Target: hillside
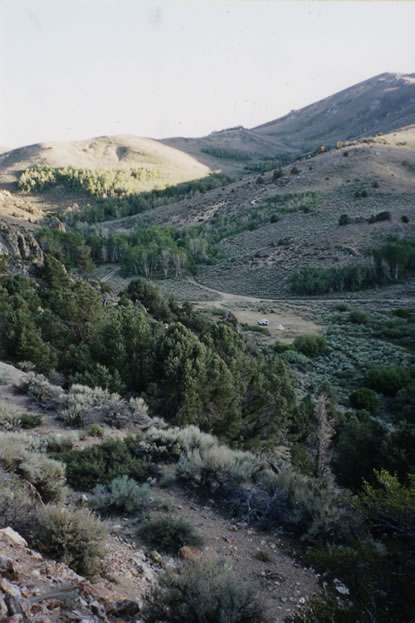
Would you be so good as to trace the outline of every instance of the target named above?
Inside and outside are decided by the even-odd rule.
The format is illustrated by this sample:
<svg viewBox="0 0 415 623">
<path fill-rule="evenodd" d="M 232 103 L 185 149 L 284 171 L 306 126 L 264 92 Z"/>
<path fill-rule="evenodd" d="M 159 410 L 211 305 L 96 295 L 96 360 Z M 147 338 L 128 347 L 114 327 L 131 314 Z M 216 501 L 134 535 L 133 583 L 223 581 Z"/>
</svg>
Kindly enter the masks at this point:
<svg viewBox="0 0 415 623">
<path fill-rule="evenodd" d="M 336 142 L 393 131 L 415 122 L 415 74 L 384 73 L 343 90 L 306 107 L 292 111 L 285 116 L 250 129 L 240 126 L 213 133 L 206 137 L 190 139 L 179 137 L 167 139 L 162 142 L 187 152 L 210 166 L 222 166 L 226 172 L 236 168 L 241 170 L 252 161 L 277 158 L 283 156 L 290 157 L 314 151 L 322 145 L 334 146 Z M 213 156 L 221 152 L 223 157 L 218 158 Z"/>
<path fill-rule="evenodd" d="M 203 177 L 210 173 L 210 169 L 192 157 L 178 150 L 151 139 L 131 136 L 117 136 L 107 137 L 103 136 L 82 141 L 41 143 L 22 147 L 6 152 L 0 156 L 0 185 L 4 188 L 16 181 L 17 175 L 23 170 L 36 165 L 46 165 L 57 168 L 68 166 L 90 169 L 124 169 L 133 168 L 146 169 L 153 174 L 148 182 L 142 186 L 142 190 L 148 190 L 157 186 L 163 186 L 167 184 L 175 184 Z"/>
<path fill-rule="evenodd" d="M 254 131 L 264 138 L 276 140 L 305 152 L 315 149 L 320 145 L 333 145 L 339 140 L 348 140 L 396 130 L 415 121 L 415 74 L 384 73 L 352 86 L 302 109 L 292 111 L 286 116 L 256 127 Z"/>
<path fill-rule="evenodd" d="M 414 235 L 415 206 L 412 200 L 415 176 L 415 126 L 409 126 L 399 131 L 370 139 L 350 142 L 341 147 L 298 162 L 283 168 L 281 177 L 274 179 L 272 171 L 258 178 L 253 176 L 223 187 L 190 197 L 146 212 L 146 222 L 159 225 L 171 225 L 180 229 L 202 227 L 205 232 L 221 232 L 217 245 L 225 256 L 210 266 L 200 267 L 197 280 L 201 283 L 215 289 L 236 294 L 271 298 L 289 294 L 289 280 L 293 272 L 305 266 L 339 266 L 363 261 L 367 250 L 385 241 L 390 234 L 407 239 Z M 102 222 L 109 231 L 130 231 L 141 217 Z M 383 211 L 390 212 L 391 218 L 382 222 L 368 223 L 367 219 Z M 339 217 L 346 213 L 351 221 L 347 226 L 339 226 Z M 240 231 L 235 230 L 235 223 L 240 223 Z"/>
</svg>

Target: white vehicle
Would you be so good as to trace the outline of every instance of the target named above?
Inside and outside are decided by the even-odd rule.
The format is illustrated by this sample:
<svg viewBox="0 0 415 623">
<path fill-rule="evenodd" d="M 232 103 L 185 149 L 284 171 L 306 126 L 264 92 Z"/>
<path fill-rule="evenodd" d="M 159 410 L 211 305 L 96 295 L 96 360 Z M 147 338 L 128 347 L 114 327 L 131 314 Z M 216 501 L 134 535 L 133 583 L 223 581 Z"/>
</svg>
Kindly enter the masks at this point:
<svg viewBox="0 0 415 623">
<path fill-rule="evenodd" d="M 268 319 L 262 319 L 258 320 L 258 325 L 263 326 L 268 326 Z"/>
</svg>

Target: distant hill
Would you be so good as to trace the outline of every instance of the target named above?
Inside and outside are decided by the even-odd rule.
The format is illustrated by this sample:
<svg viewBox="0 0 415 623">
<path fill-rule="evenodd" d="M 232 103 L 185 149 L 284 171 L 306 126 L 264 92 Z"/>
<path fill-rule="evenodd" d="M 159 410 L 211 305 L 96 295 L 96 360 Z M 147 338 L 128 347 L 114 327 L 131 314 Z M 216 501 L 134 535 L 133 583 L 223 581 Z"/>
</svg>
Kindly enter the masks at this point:
<svg viewBox="0 0 415 623">
<path fill-rule="evenodd" d="M 315 151 L 321 146 L 334 146 L 336 142 L 394 131 L 415 122 L 415 74 L 384 73 L 353 86 L 302 109 L 291 111 L 288 115 L 250 129 L 239 126 L 213 132 L 207 136 L 198 138 L 177 137 L 158 140 L 127 135 L 110 137 L 104 136 L 82 141 L 41 143 L 23 147 L 3 153 L 0 147 L 0 185 L 14 182 L 18 172 L 38 164 L 46 164 L 53 167 L 62 167 L 68 165 L 87 168 L 120 168 L 139 167 L 159 170 L 158 180 L 149 182 L 148 189 L 158 185 L 179 183 L 204 177 L 213 171 L 221 171 L 230 175 L 238 175 L 256 172 L 256 167 L 266 160 L 275 168 L 300 156 Z"/>
<path fill-rule="evenodd" d="M 292 111 L 287 115 L 254 128 L 255 132 L 265 139 L 279 141 L 284 144 L 288 144 L 300 151 L 306 152 L 326 144 L 333 145 L 339 140 L 348 140 L 392 131 L 415 122 L 415 74 L 402 75 L 404 74 L 384 73 L 362 82 L 297 111 Z"/>
<path fill-rule="evenodd" d="M 3 153 L 0 157 L 0 181 L 3 185 L 15 181 L 18 174 L 24 169 L 41 164 L 57 167 L 71 166 L 94 169 L 99 168 L 107 169 L 120 168 L 143 168 L 155 171 L 154 180 L 149 182 L 149 187 L 159 185 L 174 184 L 204 177 L 211 172 L 207 166 L 199 162 L 190 155 L 151 139 L 132 136 L 104 136 L 82 141 L 41 143 L 22 147 Z"/>
<path fill-rule="evenodd" d="M 234 169 L 242 169 L 250 161 L 277 158 L 282 155 L 293 156 L 307 153 L 318 149 L 320 145 L 333 146 L 340 140 L 353 139 L 392 131 L 415 122 L 415 74 L 384 73 L 348 88 L 304 108 L 291 111 L 288 115 L 250 129 L 240 126 L 213 133 L 205 137 L 189 139 L 180 137 L 167 139 L 163 143 L 185 151 L 209 166 L 216 168 L 220 165 L 226 173 Z"/>
</svg>

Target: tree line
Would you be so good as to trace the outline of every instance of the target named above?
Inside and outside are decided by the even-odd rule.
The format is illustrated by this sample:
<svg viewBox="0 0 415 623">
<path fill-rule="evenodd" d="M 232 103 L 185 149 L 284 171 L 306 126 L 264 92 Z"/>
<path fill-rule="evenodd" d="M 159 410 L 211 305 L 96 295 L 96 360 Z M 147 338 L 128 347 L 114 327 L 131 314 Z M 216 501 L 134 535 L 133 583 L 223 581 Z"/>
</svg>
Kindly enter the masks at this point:
<svg viewBox="0 0 415 623">
<path fill-rule="evenodd" d="M 391 240 L 391 241 L 372 250 L 365 263 L 353 264 L 340 267 L 305 267 L 301 269 L 292 276 L 290 282 L 291 291 L 298 295 L 317 295 L 328 294 L 336 292 L 353 291 L 381 286 L 400 280 L 408 270 L 412 270 L 415 266 L 415 242 L 406 240 Z"/>
<path fill-rule="evenodd" d="M 37 165 L 22 172 L 18 181 L 18 189 L 24 192 L 41 192 L 58 185 L 64 186 L 66 190 L 81 192 L 94 200 L 94 204 L 89 204 L 81 210 L 69 210 L 64 217 L 65 222 L 72 225 L 80 221 L 94 223 L 131 216 L 135 215 L 167 203 L 176 201 L 199 192 L 203 193 L 215 188 L 228 184 L 232 181 L 228 176 L 218 173 L 213 173 L 201 179 L 175 185 L 167 185 L 163 188 L 157 188 L 150 191 L 143 191 L 143 184 L 148 181 L 162 179 L 159 169 L 132 168 L 126 169 L 89 169 L 72 167 L 54 168 L 47 165 Z"/>
</svg>

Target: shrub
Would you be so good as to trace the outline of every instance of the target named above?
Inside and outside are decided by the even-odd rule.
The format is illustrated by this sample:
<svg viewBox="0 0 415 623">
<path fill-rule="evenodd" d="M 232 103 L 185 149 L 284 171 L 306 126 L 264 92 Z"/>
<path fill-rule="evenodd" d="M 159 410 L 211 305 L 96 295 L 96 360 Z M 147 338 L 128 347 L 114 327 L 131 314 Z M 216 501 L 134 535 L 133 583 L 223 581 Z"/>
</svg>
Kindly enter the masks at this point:
<svg viewBox="0 0 415 623">
<path fill-rule="evenodd" d="M 335 578 L 334 583 L 341 581 L 350 589 L 350 595 L 344 605 L 348 610 L 332 608 L 330 615 L 327 608 L 324 617 L 317 616 L 301 618 L 306 623 L 317 621 L 324 623 L 334 621 L 351 623 L 360 620 L 382 623 L 399 623 L 413 619 L 413 605 L 411 601 L 413 590 L 413 550 L 411 539 L 415 517 L 415 477 L 410 478 L 409 487 L 403 487 L 395 476 L 391 476 L 387 471 L 375 472 L 377 482 L 373 487 L 366 482 L 355 504 L 363 521 L 360 538 L 348 547 L 338 547 L 317 548 L 308 553 L 308 559 L 316 570 L 326 573 L 330 578 Z M 315 615 L 323 611 L 319 610 Z"/>
<path fill-rule="evenodd" d="M 46 449 L 48 452 L 57 453 L 70 450 L 72 449 L 74 445 L 79 439 L 79 435 L 76 431 L 72 431 L 65 434 L 65 435 L 57 433 L 48 437 L 46 441 Z"/>
<path fill-rule="evenodd" d="M 30 371 L 23 380 L 19 387 L 24 393 L 31 394 L 39 403 L 54 402 L 62 402 L 64 398 L 64 392 L 61 387 L 51 384 L 42 374 L 38 374 Z"/>
<path fill-rule="evenodd" d="M 340 312 L 348 311 L 349 307 L 346 303 L 340 302 L 335 305 L 335 309 Z"/>
<path fill-rule="evenodd" d="M 393 315 L 398 317 L 407 319 L 410 318 L 411 314 L 413 313 L 411 309 L 407 308 L 398 308 L 393 310 Z"/>
<path fill-rule="evenodd" d="M 97 424 L 93 424 L 91 427 L 89 432 L 90 436 L 95 437 L 103 437 L 104 433 L 103 429 Z"/>
<path fill-rule="evenodd" d="M 410 379 L 410 375 L 407 369 L 399 366 L 376 366 L 369 370 L 366 384 L 372 389 L 388 396 L 393 396 L 401 389 L 409 383 Z"/>
<path fill-rule="evenodd" d="M 146 415 L 146 406 L 142 398 L 132 399 L 128 402 L 124 400 L 116 393 L 112 393 L 106 389 L 99 387 L 92 388 L 81 384 L 73 384 L 66 398 L 66 407 L 61 415 L 66 425 L 71 426 L 80 427 L 90 424 L 95 428 L 97 424 L 94 420 L 105 422 L 113 426 L 133 419 L 138 415 L 142 417 Z"/>
<path fill-rule="evenodd" d="M 63 464 L 55 460 L 49 458 L 41 454 L 28 453 L 26 457 L 19 466 L 18 472 L 22 474 L 36 489 L 45 503 L 53 501 L 56 502 L 62 499 L 64 493 L 65 479 L 65 469 Z"/>
<path fill-rule="evenodd" d="M 369 317 L 368 313 L 361 310 L 354 310 L 349 313 L 348 318 L 350 322 L 357 324 L 362 324 L 366 323 Z"/>
<path fill-rule="evenodd" d="M 139 481 L 157 473 L 157 470 L 144 460 L 134 456 L 132 441 L 124 441 L 108 439 L 102 443 L 83 450 L 74 450 L 62 453 L 59 457 L 66 465 L 67 482 L 76 489 L 85 490 L 93 488 L 96 484 L 106 484 L 118 476 L 127 475 Z"/>
<path fill-rule="evenodd" d="M 297 336 L 294 341 L 293 344 L 296 350 L 309 357 L 313 358 L 319 355 L 327 353 L 327 342 L 325 338 L 321 336 L 313 335 L 303 335 L 301 336 Z"/>
<path fill-rule="evenodd" d="M 160 577 L 158 585 L 148 594 L 143 610 L 144 619 L 146 623 L 155 623 L 162 621 L 169 623 L 233 623 L 259 623 L 264 620 L 262 607 L 257 598 L 256 590 L 248 584 L 235 579 L 226 565 L 220 560 L 200 560 L 185 563 L 180 571 L 167 571 Z"/>
<path fill-rule="evenodd" d="M 15 476 L 9 478 L 0 485 L 0 528 L 5 528 L 10 526 L 28 540 L 32 539 L 35 533 L 37 525 L 37 511 L 36 502 L 30 494 L 29 487 Z"/>
<path fill-rule="evenodd" d="M 30 441 L 26 436 L 9 433 L 3 433 L 0 437 L 0 465 L 5 471 L 16 472 L 20 464 L 26 457 L 28 453 L 28 448 L 30 445 Z"/>
<path fill-rule="evenodd" d="M 248 480 L 258 469 L 261 464 L 259 459 L 249 452 L 234 450 L 219 444 L 215 437 L 201 432 L 195 427 L 187 427 L 183 431 L 180 440 L 183 450 L 176 469 L 177 476 L 182 480 L 189 481 L 206 493 L 219 493 L 224 487 L 232 486 Z"/>
<path fill-rule="evenodd" d="M 355 409 L 361 410 L 365 410 L 374 415 L 379 411 L 380 401 L 378 396 L 374 390 L 365 387 L 357 389 L 350 394 L 349 399 L 351 406 Z"/>
<path fill-rule="evenodd" d="M 347 225 L 351 223 L 351 221 L 350 217 L 346 214 L 342 214 L 339 218 L 338 225 L 341 226 Z"/>
<path fill-rule="evenodd" d="M 143 508 L 149 496 L 150 488 L 148 484 L 139 485 L 127 476 L 121 476 L 111 481 L 107 487 L 103 485 L 97 485 L 92 492 L 92 496 L 89 501 L 89 504 L 92 508 L 101 512 L 121 512 L 130 513 L 135 512 Z"/>
<path fill-rule="evenodd" d="M 261 478 L 260 485 L 256 490 L 259 494 L 256 502 L 251 490 L 249 504 L 253 509 L 256 503 L 262 508 L 259 516 L 262 526 L 266 529 L 284 526 L 298 534 L 302 539 L 310 542 L 317 541 L 341 541 L 350 536 L 355 519 L 352 509 L 345 493 L 322 478 L 311 478 L 286 469 L 277 474 L 267 473 Z"/>
<path fill-rule="evenodd" d="M 4 402 L 0 400 L 0 430 L 4 430 L 9 431 L 18 428 L 21 422 L 21 415 L 15 408 L 10 406 Z"/>
<path fill-rule="evenodd" d="M 260 561 L 263 562 L 269 562 L 271 559 L 269 552 L 262 550 L 258 550 L 255 554 L 255 558 Z"/>
<path fill-rule="evenodd" d="M 304 370 L 309 362 L 309 358 L 305 355 L 296 351 L 292 350 L 287 350 L 282 353 L 282 357 L 285 361 L 298 367 Z"/>
<path fill-rule="evenodd" d="M 104 554 L 104 549 L 106 534 L 105 526 L 88 509 L 81 509 L 77 510 L 72 508 L 56 506 L 47 506 L 39 512 L 38 538 L 44 551 L 50 556 L 63 562 L 80 574 L 92 575 L 98 571 L 100 561 Z"/>
<path fill-rule="evenodd" d="M 31 429 L 40 426 L 42 422 L 42 417 L 38 415 L 22 414 L 19 419 L 19 424 L 22 429 Z"/>
<path fill-rule="evenodd" d="M 278 168 L 280 169 L 276 169 L 273 171 L 272 180 L 274 182 L 283 177 L 283 173 L 282 169 Z"/>
<path fill-rule="evenodd" d="M 406 224 L 409 223 L 409 217 L 405 215 L 402 215 L 401 217 L 401 221 Z"/>
<path fill-rule="evenodd" d="M 368 223 L 371 224 L 377 222 L 385 221 L 387 220 L 391 220 L 391 213 L 388 211 L 383 211 L 371 216 L 368 219 Z"/>
<path fill-rule="evenodd" d="M 184 546 L 202 546 L 203 540 L 189 523 L 182 519 L 174 519 L 170 517 L 160 519 L 150 520 L 143 523 L 139 529 L 138 534 L 147 545 L 160 551 L 173 554 L 177 554 L 180 548 Z"/>
</svg>

